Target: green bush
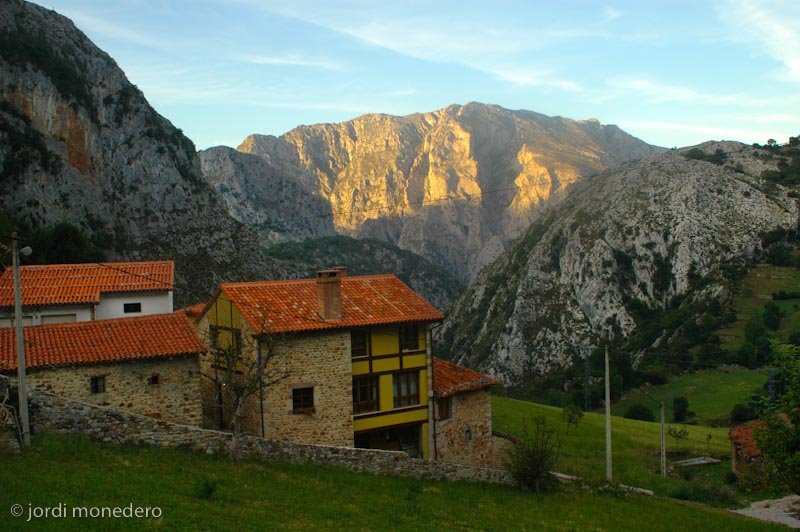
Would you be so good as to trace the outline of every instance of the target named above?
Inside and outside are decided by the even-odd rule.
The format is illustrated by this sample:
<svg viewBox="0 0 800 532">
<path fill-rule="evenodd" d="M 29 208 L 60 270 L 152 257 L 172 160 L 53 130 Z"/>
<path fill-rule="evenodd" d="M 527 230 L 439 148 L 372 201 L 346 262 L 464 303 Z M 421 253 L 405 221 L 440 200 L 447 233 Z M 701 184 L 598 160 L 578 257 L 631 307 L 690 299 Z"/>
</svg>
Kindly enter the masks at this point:
<svg viewBox="0 0 800 532">
<path fill-rule="evenodd" d="M 687 418 L 689 413 L 688 406 L 689 408 L 689 403 L 687 398 L 683 396 L 673 398 L 673 421 L 678 422 L 684 422 Z"/>
<path fill-rule="evenodd" d="M 195 497 L 206 500 L 210 500 L 214 498 L 216 494 L 217 488 L 217 480 L 205 479 L 196 484 L 195 489 Z"/>
<path fill-rule="evenodd" d="M 655 420 L 654 414 L 651 409 L 640 403 L 634 403 L 627 409 L 623 417 L 630 419 L 645 421 L 649 421 L 651 422 Z"/>
<path fill-rule="evenodd" d="M 537 416 L 532 419 L 531 423 L 523 422 L 522 433 L 519 439 L 508 451 L 506 467 L 520 487 L 531 489 L 537 492 L 553 491 L 558 487 L 558 480 L 550 473 L 555 469 L 558 462 L 561 442 L 555 431 L 547 426 L 547 422 L 545 416 Z"/>
<path fill-rule="evenodd" d="M 730 420 L 731 426 L 739 425 L 739 424 L 755 419 L 756 415 L 752 408 L 744 404 L 735 404 L 730 414 Z"/>
</svg>

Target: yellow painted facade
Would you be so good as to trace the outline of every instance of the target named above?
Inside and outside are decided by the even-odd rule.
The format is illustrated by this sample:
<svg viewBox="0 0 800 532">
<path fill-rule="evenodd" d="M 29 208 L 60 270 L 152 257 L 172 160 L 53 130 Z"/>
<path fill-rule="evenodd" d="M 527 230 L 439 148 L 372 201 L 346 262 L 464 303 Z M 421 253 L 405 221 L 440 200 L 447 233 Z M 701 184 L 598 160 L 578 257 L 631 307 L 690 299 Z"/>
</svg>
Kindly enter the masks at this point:
<svg viewBox="0 0 800 532">
<path fill-rule="evenodd" d="M 369 354 L 365 357 L 360 357 L 353 360 L 353 377 L 377 376 L 378 381 L 378 411 L 354 414 L 353 428 L 355 433 L 389 430 L 395 427 L 419 426 L 420 432 L 419 448 L 425 458 L 429 456 L 428 429 L 428 374 L 427 329 L 425 324 L 418 324 L 418 348 L 410 351 L 400 352 L 400 328 L 396 326 L 373 327 L 367 330 L 369 341 Z M 418 392 L 419 400 L 416 405 L 398 406 L 394 404 L 394 381 L 398 374 L 415 371 L 418 376 Z"/>
<path fill-rule="evenodd" d="M 363 329 L 368 335 L 368 356 L 351 360 L 353 377 L 374 376 L 378 378 L 378 410 L 352 415 L 352 429 L 354 434 L 391 430 L 395 427 L 419 428 L 419 449 L 424 458 L 429 457 L 429 441 L 428 374 L 429 360 L 427 328 L 425 323 L 418 323 L 417 327 L 418 333 L 418 344 L 417 349 L 400 352 L 400 325 L 380 326 Z M 229 347 L 243 326 L 243 317 L 223 292 L 213 301 L 206 314 L 209 335 L 216 335 L 216 344 L 222 348 Z M 398 375 L 406 372 L 416 372 L 418 376 L 418 405 L 395 406 L 394 381 Z M 296 333 L 295 341 L 303 343 L 304 333 Z M 340 329 L 323 334 L 340 335 L 344 332 Z M 250 344 L 250 338 L 239 338 L 239 342 Z M 326 415 L 320 410 L 317 415 Z"/>
</svg>

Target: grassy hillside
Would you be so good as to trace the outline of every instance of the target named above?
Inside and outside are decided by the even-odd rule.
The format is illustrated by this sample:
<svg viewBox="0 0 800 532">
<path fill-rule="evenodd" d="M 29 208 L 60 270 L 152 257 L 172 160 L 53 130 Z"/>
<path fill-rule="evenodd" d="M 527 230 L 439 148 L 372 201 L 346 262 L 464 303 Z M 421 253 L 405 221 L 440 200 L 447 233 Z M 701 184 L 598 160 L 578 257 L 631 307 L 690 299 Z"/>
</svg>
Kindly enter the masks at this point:
<svg viewBox="0 0 800 532">
<path fill-rule="evenodd" d="M 697 422 L 704 424 L 714 423 L 721 424 L 726 422 L 734 405 L 738 403 L 746 404 L 752 394 L 763 387 L 767 380 L 766 373 L 740 368 L 727 368 L 723 369 L 707 370 L 671 378 L 667 385 L 650 387 L 643 390 L 634 390 L 628 393 L 626 398 L 614 404 L 612 408 L 612 415 L 622 416 L 633 403 L 640 403 L 650 408 L 657 420 L 658 416 L 659 401 L 664 401 L 666 408 L 666 420 L 671 420 L 671 407 L 673 398 L 683 396 L 689 400 L 689 409 L 695 412 Z"/>
<path fill-rule="evenodd" d="M 334 468 L 276 463 L 244 463 L 234 466 L 225 459 L 216 459 L 186 451 L 128 447 L 122 448 L 90 442 L 82 438 L 46 435 L 35 437 L 33 450 L 23 456 L 0 456 L 0 530 L 91 530 L 155 528 L 169 530 L 196 529 L 383 530 L 655 530 L 674 531 L 703 529 L 748 531 L 777 530 L 775 526 L 750 520 L 725 511 L 657 497 L 599 494 L 577 489 L 550 495 L 538 495 L 503 486 L 487 489 L 485 485 L 371 476 Z M 69 506 L 159 506 L 164 515 L 158 520 L 116 519 L 41 519 L 31 523 L 9 516 L 12 504 L 51 506 L 61 502 Z M 209 482 L 216 482 L 216 490 L 203 488 Z"/>
<path fill-rule="evenodd" d="M 730 469 L 730 445 L 727 435 L 728 429 L 700 426 L 680 425 L 689 431 L 688 439 L 677 444 L 671 437 L 667 436 L 668 465 L 676 460 L 693 456 L 710 455 L 724 461 L 720 464 L 693 469 L 688 479 L 675 473 L 663 479 L 659 474 L 660 454 L 659 424 L 612 417 L 612 456 L 614 481 L 649 489 L 660 495 L 699 501 L 724 507 L 729 507 L 768 496 L 771 492 L 748 491 L 727 485 L 724 480 Z M 604 415 L 587 412 L 577 427 L 567 428 L 559 408 L 500 397 L 493 397 L 493 430 L 520 435 L 523 420 L 542 414 L 553 427 L 561 431 L 562 443 L 559 471 L 580 476 L 590 481 L 599 482 L 605 480 L 605 448 Z"/>
<path fill-rule="evenodd" d="M 791 292 L 800 292 L 800 269 L 793 267 L 766 265 L 758 265 L 750 270 L 743 280 L 741 290 L 734 300 L 737 316 L 736 322 L 718 332 L 724 349 L 735 351 L 744 343 L 744 331 L 746 323 L 755 315 L 763 314 L 764 305 L 772 300 L 772 294 L 782 291 Z M 784 313 L 784 317 L 775 335 L 785 340 L 791 332 L 800 331 L 800 298 L 774 301 Z"/>
</svg>

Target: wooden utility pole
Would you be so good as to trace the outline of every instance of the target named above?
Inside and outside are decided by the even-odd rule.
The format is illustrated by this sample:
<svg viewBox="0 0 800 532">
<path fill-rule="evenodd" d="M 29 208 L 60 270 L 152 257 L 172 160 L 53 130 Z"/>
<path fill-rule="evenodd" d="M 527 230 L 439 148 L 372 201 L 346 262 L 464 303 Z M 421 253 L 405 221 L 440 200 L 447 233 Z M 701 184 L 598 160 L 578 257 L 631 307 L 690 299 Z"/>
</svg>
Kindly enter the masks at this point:
<svg viewBox="0 0 800 532">
<path fill-rule="evenodd" d="M 606 477 L 608 482 L 612 482 L 612 454 L 611 431 L 611 406 L 610 383 L 610 368 L 608 346 L 606 342 L 605 351 L 605 417 L 606 439 Z"/>
<path fill-rule="evenodd" d="M 666 448 L 665 441 L 666 443 L 665 424 L 665 410 L 664 403 L 662 400 L 660 403 L 660 429 L 661 451 L 661 473 L 662 477 L 666 477 Z"/>
</svg>

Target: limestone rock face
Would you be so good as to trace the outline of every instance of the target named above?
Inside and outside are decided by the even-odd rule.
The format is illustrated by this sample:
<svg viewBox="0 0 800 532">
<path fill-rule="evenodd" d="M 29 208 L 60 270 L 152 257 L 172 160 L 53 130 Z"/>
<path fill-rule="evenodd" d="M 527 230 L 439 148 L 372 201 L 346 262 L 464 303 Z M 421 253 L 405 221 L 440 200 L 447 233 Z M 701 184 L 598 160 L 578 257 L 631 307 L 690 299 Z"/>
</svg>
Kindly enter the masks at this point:
<svg viewBox="0 0 800 532">
<path fill-rule="evenodd" d="M 604 126 L 593 120 L 581 122 L 524 111 L 512 111 L 496 106 L 472 103 L 463 106 L 453 105 L 435 112 L 404 116 L 366 115 L 344 123 L 301 126 L 279 137 L 258 135 L 248 136 L 237 150 L 261 157 L 278 175 L 294 177 L 306 190 L 327 200 L 334 214 L 335 231 L 351 236 L 379 238 L 422 256 L 458 275 L 465 282 L 492 260 L 538 216 L 544 206 L 561 200 L 570 185 L 605 169 L 660 151 L 612 126 Z"/>
<path fill-rule="evenodd" d="M 625 337 L 636 330 L 631 304 L 636 300 L 651 308 L 665 308 L 674 296 L 723 298 L 725 293 L 720 267 L 729 261 L 745 264 L 760 253 L 764 233 L 780 228 L 796 230 L 800 213 L 796 200 L 781 186 L 766 187 L 759 177 L 768 163 L 752 156 L 753 149 L 735 142 L 709 142 L 698 147 L 708 154 L 719 149 L 729 154 L 725 166 L 688 158 L 680 151 L 665 152 L 582 181 L 557 207 L 546 210 L 524 235 L 481 272 L 453 308 L 439 332 L 440 345 L 459 362 L 519 384 L 527 375 L 544 373 L 569 364 L 577 346 L 593 343 L 598 336 Z"/>
<path fill-rule="evenodd" d="M 153 110 L 139 90 L 128 81 L 113 59 L 94 45 L 70 20 L 44 8 L 17 0 L 0 2 L 0 207 L 17 220 L 35 228 L 65 221 L 78 225 L 106 244 L 113 259 L 176 258 L 178 275 L 176 299 L 179 303 L 203 297 L 181 287 L 208 293 L 220 279 L 272 278 L 282 272 L 273 262 L 259 255 L 257 238 L 247 226 L 232 218 L 214 190 L 204 182 L 193 143 L 168 121 Z"/>
<path fill-rule="evenodd" d="M 332 222 L 330 205 L 322 198 L 306 191 L 297 181 L 282 175 L 278 175 L 272 167 L 260 157 L 240 152 L 228 147 L 220 146 L 199 152 L 202 174 L 210 185 L 220 194 L 231 216 L 256 230 L 265 245 L 287 241 L 336 235 Z"/>
</svg>

